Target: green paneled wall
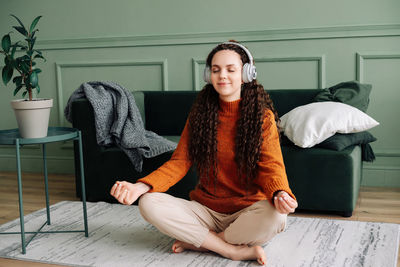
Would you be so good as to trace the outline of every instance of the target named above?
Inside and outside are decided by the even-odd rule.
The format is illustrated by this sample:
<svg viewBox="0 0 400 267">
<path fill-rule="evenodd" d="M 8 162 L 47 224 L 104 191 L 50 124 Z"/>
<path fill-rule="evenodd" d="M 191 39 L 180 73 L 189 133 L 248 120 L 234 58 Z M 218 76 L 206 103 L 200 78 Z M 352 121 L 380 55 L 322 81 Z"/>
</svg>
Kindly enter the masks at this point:
<svg viewBox="0 0 400 267">
<path fill-rule="evenodd" d="M 159 1 L 104 0 L 66 1 L 39 0 L 35 1 L 12 0 L 0 0 L 0 35 L 7 33 L 15 23 L 10 13 L 18 15 L 28 25 L 36 15 L 44 15 L 39 24 L 37 47 L 43 51 L 48 61 L 38 64 L 44 71 L 40 74 L 41 96 L 55 98 L 50 121 L 51 126 L 69 126 L 63 116 L 63 110 L 70 94 L 83 82 L 91 80 L 113 80 L 133 90 L 200 90 L 203 85 L 202 74 L 206 55 L 217 43 L 231 39 L 239 40 L 249 47 L 255 57 L 259 78 L 265 88 L 276 89 L 324 88 L 343 81 L 356 80 L 372 84 L 371 102 L 368 113 L 382 124 L 371 131 L 379 140 L 372 144 L 378 159 L 373 163 L 364 164 L 364 185 L 379 186 L 400 186 L 400 125 L 398 121 L 400 93 L 400 1 L 323 1 L 221 0 L 187 1 L 181 0 Z M 50 172 L 73 173 L 72 144 L 50 144 L 48 155 Z M 9 102 L 12 97 L 13 86 L 0 84 L 0 129 L 15 128 L 16 124 Z M 41 171 L 41 151 L 37 145 L 22 149 L 22 170 L 36 172 Z M 15 169 L 15 153 L 13 147 L 0 147 L 0 171 L 11 171 Z"/>
</svg>

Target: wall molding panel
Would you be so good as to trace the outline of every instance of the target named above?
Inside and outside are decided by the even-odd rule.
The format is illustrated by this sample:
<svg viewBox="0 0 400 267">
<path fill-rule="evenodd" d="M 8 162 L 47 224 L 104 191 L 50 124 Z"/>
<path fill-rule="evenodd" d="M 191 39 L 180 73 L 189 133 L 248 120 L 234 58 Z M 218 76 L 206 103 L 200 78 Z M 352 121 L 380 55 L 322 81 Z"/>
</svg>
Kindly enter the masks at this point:
<svg viewBox="0 0 400 267">
<path fill-rule="evenodd" d="M 356 55 L 356 80 L 357 80 L 362 83 L 365 81 L 364 74 L 364 68 L 365 60 L 372 59 L 400 59 L 400 52 L 396 53 L 390 53 L 386 52 L 378 53 L 374 52 L 374 53 L 361 52 L 357 52 Z"/>
<path fill-rule="evenodd" d="M 391 175 L 387 174 L 389 173 L 393 176 L 394 172 L 396 177 L 400 177 L 400 166 L 395 163 L 400 160 L 400 149 L 384 149 L 376 148 L 374 150 L 376 158 L 384 158 L 378 163 L 370 163 L 364 164 L 363 168 L 367 177 L 371 176 L 373 179 L 369 178 L 369 181 L 366 182 L 366 185 L 375 186 L 400 186 L 400 180 L 395 179 L 395 181 L 391 180 L 388 182 L 386 177 Z M 400 52 L 356 52 L 356 78 L 359 82 L 364 83 L 366 79 L 365 78 L 365 64 L 367 60 L 382 59 L 390 59 L 400 60 Z M 388 160 L 395 157 L 394 162 Z"/>
<path fill-rule="evenodd" d="M 295 56 L 273 57 L 266 57 L 256 58 L 255 60 L 258 64 L 264 62 L 302 62 L 313 61 L 317 62 L 318 68 L 318 78 L 317 76 L 318 82 L 318 89 L 321 89 L 326 87 L 326 62 L 325 55 L 322 55 L 318 56 Z"/>
<path fill-rule="evenodd" d="M 376 37 L 385 37 L 400 36 L 400 24 L 380 24 L 376 25 L 355 25 L 341 26 L 280 29 L 274 29 L 254 31 L 243 31 L 200 33 L 173 34 L 163 35 L 125 36 L 103 37 L 80 38 L 72 39 L 58 39 L 37 41 L 37 46 L 42 50 L 77 49 L 88 48 L 133 47 L 142 46 L 160 46 L 202 44 L 216 44 L 234 37 L 237 41 L 246 42 L 286 41 L 301 40 L 326 39 L 349 38 Z"/>
<path fill-rule="evenodd" d="M 192 72 L 193 90 L 195 91 L 199 91 L 201 90 L 200 85 L 200 79 L 203 79 L 203 77 L 199 77 L 200 65 L 201 64 L 206 64 L 206 60 L 204 59 L 198 59 L 192 58 Z"/>
<path fill-rule="evenodd" d="M 133 61 L 97 61 L 67 62 L 55 62 L 56 71 L 56 75 L 58 106 L 58 121 L 59 125 L 65 125 L 64 110 L 66 103 L 63 94 L 62 71 L 66 68 L 75 68 L 84 67 L 88 68 L 97 67 L 112 67 L 119 66 L 117 67 L 126 66 L 150 66 L 148 65 L 156 66 L 160 66 L 162 71 L 161 70 L 162 91 L 168 91 L 168 69 L 167 58 L 162 60 Z"/>
</svg>

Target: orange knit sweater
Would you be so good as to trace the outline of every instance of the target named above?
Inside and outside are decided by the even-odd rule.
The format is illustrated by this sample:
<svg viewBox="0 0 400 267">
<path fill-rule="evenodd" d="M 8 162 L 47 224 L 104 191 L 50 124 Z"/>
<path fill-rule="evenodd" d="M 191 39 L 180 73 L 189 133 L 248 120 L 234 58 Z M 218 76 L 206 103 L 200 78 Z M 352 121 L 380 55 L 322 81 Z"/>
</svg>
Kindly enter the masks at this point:
<svg viewBox="0 0 400 267">
<path fill-rule="evenodd" d="M 235 139 L 237 122 L 239 115 L 239 106 L 241 99 L 231 102 L 225 102 L 220 99 L 219 121 L 220 120 L 217 131 L 217 153 L 218 177 L 217 182 L 214 187 L 214 179 L 208 179 L 205 177 L 200 177 L 199 183 L 196 187 L 190 194 L 190 198 L 220 213 L 233 213 L 251 205 L 260 200 L 269 200 L 273 206 L 273 194 L 277 191 L 281 190 L 285 191 L 294 198 L 295 198 L 289 187 L 282 156 L 277 128 L 272 111 L 268 110 L 266 113 L 263 126 L 263 139 L 258 166 L 258 175 L 248 187 L 246 192 L 246 186 L 239 179 L 237 171 L 237 165 L 234 158 Z M 147 176 L 138 180 L 151 186 L 150 192 L 164 192 L 183 178 L 193 164 L 188 158 L 188 144 L 189 134 L 187 122 L 182 134 L 179 143 L 170 160 L 165 163 L 159 168 Z"/>
</svg>

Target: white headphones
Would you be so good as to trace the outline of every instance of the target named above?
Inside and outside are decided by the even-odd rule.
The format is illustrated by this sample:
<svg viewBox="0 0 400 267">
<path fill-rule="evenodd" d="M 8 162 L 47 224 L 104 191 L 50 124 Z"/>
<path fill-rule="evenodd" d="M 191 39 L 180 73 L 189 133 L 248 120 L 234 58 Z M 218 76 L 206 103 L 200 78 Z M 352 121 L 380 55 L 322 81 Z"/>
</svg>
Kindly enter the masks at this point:
<svg viewBox="0 0 400 267">
<path fill-rule="evenodd" d="M 249 59 L 249 63 L 245 63 L 243 66 L 242 73 L 242 78 L 244 82 L 244 83 L 248 83 L 256 79 L 257 75 L 256 68 L 253 64 L 253 58 L 251 54 L 247 48 L 242 45 L 238 43 L 232 42 L 225 42 L 221 44 L 232 44 L 240 47 L 247 55 Z M 210 66 L 206 66 L 204 70 L 204 72 L 203 77 L 204 81 L 211 84 L 211 71 Z"/>
</svg>

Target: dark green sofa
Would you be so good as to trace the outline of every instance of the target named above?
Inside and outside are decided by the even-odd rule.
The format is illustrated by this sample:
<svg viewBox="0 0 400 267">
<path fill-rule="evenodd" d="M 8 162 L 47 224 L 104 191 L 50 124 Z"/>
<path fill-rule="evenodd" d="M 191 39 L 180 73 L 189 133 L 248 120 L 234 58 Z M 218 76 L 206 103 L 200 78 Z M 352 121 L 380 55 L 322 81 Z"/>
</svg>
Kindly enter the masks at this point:
<svg viewBox="0 0 400 267">
<path fill-rule="evenodd" d="M 361 146 L 352 146 L 341 151 L 337 151 L 320 148 L 300 148 L 288 142 L 282 142 L 282 150 L 289 182 L 292 189 L 298 200 L 299 209 L 323 212 L 335 212 L 347 217 L 351 215 L 357 201 L 362 172 Z M 172 152 L 162 154 L 153 158 L 143 160 L 143 171 L 139 173 L 135 171 L 126 155 L 118 147 L 101 147 L 97 145 L 92 107 L 87 99 L 80 99 L 72 102 L 72 113 L 73 127 L 81 129 L 83 140 L 84 168 L 86 183 L 86 196 L 89 201 L 99 201 L 116 202 L 109 194 L 110 189 L 116 180 L 125 180 L 133 182 L 156 169 L 171 157 Z M 142 92 L 134 92 L 135 99 L 144 120 L 147 129 L 174 141 L 178 142 L 180 133 L 183 129 L 191 106 L 197 94 L 193 91 L 170 91 L 166 92 L 152 91 L 144 91 Z M 268 90 L 280 117 L 297 106 L 311 103 L 316 94 L 321 91 L 317 89 L 291 89 L 289 90 Z M 169 189 L 168 193 L 187 199 L 190 192 L 197 183 L 196 173 L 192 168 L 187 175 L 178 183 Z M 77 195 L 81 196 L 80 185 L 80 170 L 76 169 L 76 185 Z M 79 153 L 76 144 L 74 153 Z M 76 161 L 74 166 L 79 166 Z"/>
</svg>

